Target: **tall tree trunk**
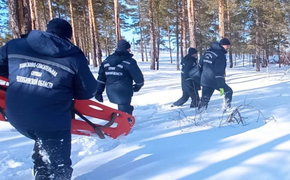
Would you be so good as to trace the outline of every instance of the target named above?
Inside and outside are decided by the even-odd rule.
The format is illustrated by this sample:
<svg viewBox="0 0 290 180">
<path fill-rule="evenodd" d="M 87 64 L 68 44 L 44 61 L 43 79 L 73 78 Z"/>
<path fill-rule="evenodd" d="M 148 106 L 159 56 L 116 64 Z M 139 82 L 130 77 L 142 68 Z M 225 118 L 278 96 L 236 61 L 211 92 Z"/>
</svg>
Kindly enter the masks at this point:
<svg viewBox="0 0 290 180">
<path fill-rule="evenodd" d="M 75 24 L 74 20 L 74 16 L 73 7 L 72 0 L 69 0 L 69 4 L 70 14 L 71 18 L 70 16 L 71 22 L 71 24 L 73 32 L 72 36 L 72 40 L 75 45 L 77 44 L 76 39 L 76 32 L 75 25 L 73 24 Z"/>
<path fill-rule="evenodd" d="M 20 37 L 21 33 L 20 30 L 19 17 L 18 4 L 18 0 L 7 0 L 7 4 L 9 12 L 9 14 L 10 26 L 12 30 L 12 34 L 13 38 L 17 38 Z"/>
<path fill-rule="evenodd" d="M 176 3 L 177 10 L 176 19 L 176 35 L 177 51 L 177 70 L 180 70 L 180 61 L 179 57 L 180 59 L 179 54 L 179 4 L 177 0 Z"/>
<path fill-rule="evenodd" d="M 196 48 L 194 47 L 196 47 L 195 32 L 195 15 L 194 4 L 194 0 L 187 0 L 188 17 L 189 31 L 189 39 L 190 39 L 189 43 L 190 47 Z"/>
<path fill-rule="evenodd" d="M 29 0 L 18 0 L 19 8 L 19 13 L 20 11 L 19 18 L 20 24 L 21 34 L 28 34 L 32 29 L 31 18 L 30 11 Z"/>
<path fill-rule="evenodd" d="M 58 18 L 61 18 L 61 12 L 60 5 L 58 1 L 56 1 L 57 13 Z"/>
<path fill-rule="evenodd" d="M 141 13 L 141 0 L 138 0 L 138 11 L 139 21 L 140 37 L 140 47 L 141 59 L 143 63 L 144 61 L 144 54 L 143 39 L 143 31 L 142 26 L 143 18 L 140 16 L 142 16 Z"/>
<path fill-rule="evenodd" d="M 232 34 L 231 31 L 232 31 L 231 28 L 231 1 L 229 0 L 227 0 L 227 27 L 228 31 L 227 36 L 231 42 L 232 37 L 231 34 Z M 233 68 L 233 61 L 232 52 L 232 48 L 229 49 L 229 54 L 230 68 Z"/>
<path fill-rule="evenodd" d="M 40 19 L 43 19 L 39 21 L 41 29 L 44 30 L 46 30 L 46 26 L 48 21 L 47 13 L 46 4 L 46 0 L 42 0 L 41 2 L 41 6 L 43 10 L 43 13 L 39 14 L 42 15 Z"/>
<path fill-rule="evenodd" d="M 108 54 L 110 55 L 113 50 L 114 52 L 115 48 L 116 47 L 111 48 L 111 46 L 108 46 Z M 109 27 L 108 32 L 110 32 L 110 34 L 112 34 L 114 30 L 114 27 L 110 26 L 112 27 Z M 110 37 L 109 39 L 111 39 Z"/>
<path fill-rule="evenodd" d="M 50 20 L 53 19 L 53 15 L 52 4 L 52 0 L 48 0 L 49 12 L 49 16 Z"/>
<path fill-rule="evenodd" d="M 102 63 L 102 54 L 100 44 L 99 37 L 99 33 L 97 27 L 94 11 L 93 6 L 92 0 L 88 0 L 90 22 L 91 28 L 91 34 L 93 39 L 92 41 L 94 49 L 92 49 L 95 56 L 94 60 L 93 58 L 93 64 L 95 68 L 97 65 Z"/>
<path fill-rule="evenodd" d="M 200 45 L 199 46 L 197 49 L 199 50 L 199 56 L 202 57 L 203 53 L 203 46 L 202 48 L 203 40 L 203 36 L 201 31 L 199 31 L 199 38 L 200 36 L 199 41 Z"/>
<path fill-rule="evenodd" d="M 35 21 L 36 17 L 35 19 L 35 9 L 36 7 L 33 0 L 29 0 L 29 5 L 31 8 L 30 9 L 31 21 L 31 25 L 32 29 L 37 29 L 39 28 L 36 28 Z"/>
<path fill-rule="evenodd" d="M 187 47 L 186 43 L 187 45 L 186 40 L 187 42 L 186 37 L 186 1 L 184 0 L 182 0 L 182 39 L 181 37 L 182 41 L 182 57 L 186 55 L 187 53 Z"/>
<path fill-rule="evenodd" d="M 29 0 L 29 6 L 31 7 L 30 10 L 31 17 L 32 29 L 38 29 L 38 30 L 40 29 L 38 15 L 38 8 L 37 10 L 38 5 L 36 0 Z"/>
<path fill-rule="evenodd" d="M 182 23 L 183 20 L 181 16 L 180 19 L 179 23 L 180 29 L 179 28 L 180 32 L 179 31 L 180 35 L 180 53 L 181 59 L 183 56 L 183 49 L 184 51 L 183 46 L 183 35 L 182 37 L 183 33 L 183 21 Z M 180 5 L 182 6 L 181 2 Z"/>
<path fill-rule="evenodd" d="M 280 35 L 280 30 L 279 28 L 278 39 L 278 57 L 279 69 L 281 66 L 281 48 L 280 50 L 281 46 Z"/>
<path fill-rule="evenodd" d="M 101 64 L 102 62 L 102 52 L 100 44 L 98 31 L 97 30 L 96 38 L 97 42 L 96 40 L 97 54 L 98 64 Z"/>
<path fill-rule="evenodd" d="M 269 63 L 269 48 L 267 40 L 268 39 L 267 36 L 267 32 L 265 35 L 265 44 L 264 42 L 265 48 L 265 57 L 266 57 L 265 62 L 265 64 L 266 62 L 265 67 L 268 67 Z"/>
<path fill-rule="evenodd" d="M 109 54 L 108 41 L 108 30 L 106 26 L 105 29 L 105 43 L 106 51 L 105 49 L 106 56 L 107 58 Z"/>
<path fill-rule="evenodd" d="M 13 38 L 17 38 L 20 37 L 21 34 L 28 34 L 32 29 L 31 17 L 30 12 L 30 4 L 29 0 L 9 0 L 7 1 L 8 5 L 10 21 L 10 25 L 12 29 Z"/>
<path fill-rule="evenodd" d="M 88 0 L 88 4 L 89 20 L 90 32 L 91 48 L 91 57 L 93 64 L 94 67 L 97 67 L 96 47 L 96 43 L 95 34 L 96 33 L 94 27 L 94 14 L 93 9 L 92 0 Z"/>
<path fill-rule="evenodd" d="M 119 0 L 114 0 L 114 7 L 115 23 L 115 29 L 116 43 L 116 45 L 121 38 L 120 24 L 119 9 Z"/>
<path fill-rule="evenodd" d="M 146 62 L 148 62 L 148 57 L 147 46 L 148 45 L 144 44 L 144 48 L 145 54 Z"/>
<path fill-rule="evenodd" d="M 243 68 L 245 64 L 244 52 L 242 55 L 243 63 Z"/>
<path fill-rule="evenodd" d="M 266 29 L 264 22 L 263 24 L 263 28 L 264 32 L 263 30 L 264 44 L 263 42 L 265 53 L 265 59 L 263 56 L 262 65 L 262 66 L 267 68 L 269 63 L 268 64 L 269 60 L 269 53 L 268 38 L 268 33 Z"/>
<path fill-rule="evenodd" d="M 173 62 L 172 56 L 171 41 L 171 35 L 169 22 L 168 21 L 170 20 L 167 20 L 167 28 L 168 40 L 170 55 L 170 59 L 171 65 Z"/>
<path fill-rule="evenodd" d="M 83 28 L 84 30 L 84 28 L 78 25 L 81 20 L 82 20 L 81 15 L 80 15 L 77 17 L 74 16 L 74 26 L 72 34 L 72 38 L 74 38 L 76 39 L 72 41 L 74 42 L 75 40 L 75 43 L 74 44 L 79 47 L 81 47 L 80 44 L 81 44 L 80 40 L 83 35 L 84 37 L 84 31 L 80 29 Z M 79 36 L 76 36 L 77 35 Z"/>
<path fill-rule="evenodd" d="M 40 29 L 40 24 L 39 11 L 38 10 L 39 4 L 37 0 L 33 0 L 34 4 L 35 5 L 30 7 L 33 8 L 35 13 L 35 20 L 34 25 L 35 23 L 35 29 Z"/>
<path fill-rule="evenodd" d="M 155 40 L 154 21 L 153 8 L 153 4 L 152 0 L 148 0 L 148 6 L 149 4 L 148 12 L 150 24 L 150 38 L 151 54 L 150 52 L 151 56 L 151 64 L 150 68 L 151 70 L 155 70 L 155 66 L 156 46 Z"/>
<path fill-rule="evenodd" d="M 89 29 L 91 28 L 87 28 L 83 26 L 82 26 L 84 34 L 85 33 L 83 38 L 82 41 L 83 46 L 85 51 L 84 51 L 86 55 L 88 58 L 89 60 L 89 54 L 90 50 L 89 43 L 86 42 L 90 42 L 90 38 L 89 40 L 91 30 Z M 87 7 L 83 8 L 83 22 L 84 20 L 83 24 L 89 24 L 89 18 L 87 14 L 87 9 L 85 8 Z"/>
<path fill-rule="evenodd" d="M 198 50 L 199 56 L 199 60 L 202 56 L 203 54 L 203 48 L 206 48 L 204 47 L 203 46 L 203 35 L 201 30 L 198 30 L 198 41 L 196 49 Z M 202 12 L 201 7 L 202 6 L 196 6 L 198 7 L 197 11 L 198 13 Z M 198 23 L 197 26 L 198 29 L 200 29 L 201 23 Z"/>
<path fill-rule="evenodd" d="M 158 11 L 157 14 L 157 19 L 156 17 L 157 23 L 157 43 L 156 48 L 157 46 L 155 60 L 157 64 L 157 65 L 156 69 L 159 70 L 159 63 L 160 47 L 161 38 L 160 35 L 160 21 L 159 23 L 160 19 Z M 159 6 L 158 4 L 157 8 Z"/>
<path fill-rule="evenodd" d="M 95 36 L 96 42 L 95 40 L 96 44 L 96 53 L 99 66 L 102 62 L 102 52 L 100 43 L 99 32 L 97 28 L 97 26 L 95 18 L 94 19 L 94 26 Z"/>
<path fill-rule="evenodd" d="M 80 35 L 76 38 L 78 38 L 77 41 L 78 41 L 77 44 L 82 50 L 84 53 L 85 55 L 86 49 L 83 42 L 84 42 L 84 37 L 87 36 L 85 29 L 87 28 L 82 28 L 84 27 L 80 25 L 83 24 L 85 24 L 85 18 L 84 20 L 81 16 L 80 19 L 76 22 L 77 28 L 78 26 L 77 31 L 79 32 L 76 32 Z"/>
<path fill-rule="evenodd" d="M 219 0 L 219 37 L 220 39 L 224 38 L 225 34 L 224 27 L 224 0 Z"/>
<path fill-rule="evenodd" d="M 234 58 L 235 56 L 235 64 L 234 65 L 236 66 L 237 54 L 235 54 Z"/>
<path fill-rule="evenodd" d="M 259 29 L 260 24 L 259 26 L 259 21 L 258 10 L 257 10 L 256 25 L 256 71 L 259 72 L 260 70 L 260 54 L 259 39 L 259 30 L 260 28 Z"/>
</svg>

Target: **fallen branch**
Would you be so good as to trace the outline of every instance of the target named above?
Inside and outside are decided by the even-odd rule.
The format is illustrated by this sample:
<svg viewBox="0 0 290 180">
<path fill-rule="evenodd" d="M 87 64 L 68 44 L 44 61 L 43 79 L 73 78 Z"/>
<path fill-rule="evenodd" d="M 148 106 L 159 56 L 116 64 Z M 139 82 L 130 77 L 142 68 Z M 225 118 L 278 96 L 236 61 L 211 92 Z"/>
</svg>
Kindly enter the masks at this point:
<svg viewBox="0 0 290 180">
<path fill-rule="evenodd" d="M 246 104 L 244 105 L 240 105 L 233 109 L 233 111 L 225 118 L 222 117 L 222 119 L 220 123 L 220 127 L 223 123 L 222 123 L 226 118 L 225 122 L 228 123 L 235 123 L 239 124 L 246 125 L 245 120 L 243 119 L 245 119 L 242 115 L 241 111 L 245 109 L 252 109 L 258 112 L 257 123 L 261 117 L 262 116 L 265 123 L 268 123 L 270 121 L 275 120 L 275 118 L 271 116 L 270 118 L 266 118 L 260 109 L 257 109 L 252 106 L 248 105 L 250 104 Z M 223 117 L 225 114 L 226 113 L 223 113 Z"/>
<path fill-rule="evenodd" d="M 244 122 L 240 112 L 239 109 L 241 106 L 237 106 L 239 107 L 236 107 L 233 111 L 228 117 L 226 121 L 226 122 L 230 123 L 231 122 L 236 122 L 238 124 L 242 123 L 240 124 L 244 125 Z"/>
</svg>

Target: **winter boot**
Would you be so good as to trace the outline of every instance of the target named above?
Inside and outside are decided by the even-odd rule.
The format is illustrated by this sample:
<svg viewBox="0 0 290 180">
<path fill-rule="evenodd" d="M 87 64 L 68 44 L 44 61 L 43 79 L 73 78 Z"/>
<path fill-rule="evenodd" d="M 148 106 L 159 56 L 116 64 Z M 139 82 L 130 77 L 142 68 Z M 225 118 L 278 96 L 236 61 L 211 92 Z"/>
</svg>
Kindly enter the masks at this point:
<svg viewBox="0 0 290 180">
<path fill-rule="evenodd" d="M 199 107 L 199 100 L 192 100 L 190 106 L 190 108 L 194 108 Z"/>
<path fill-rule="evenodd" d="M 200 102 L 198 106 L 198 112 L 201 113 L 205 110 L 207 109 L 208 105 L 207 103 L 201 102 Z"/>
<path fill-rule="evenodd" d="M 231 100 L 230 100 L 227 98 L 225 98 L 223 102 L 223 108 L 222 106 L 223 112 L 224 112 L 228 111 L 231 107 Z"/>
<path fill-rule="evenodd" d="M 210 98 L 211 97 L 202 97 L 200 102 L 198 106 L 198 111 L 201 112 L 206 109 L 207 109 Z"/>
<path fill-rule="evenodd" d="M 227 103 L 223 104 L 223 108 L 222 106 L 223 113 L 224 113 L 230 110 L 231 106 L 231 103 Z"/>
</svg>

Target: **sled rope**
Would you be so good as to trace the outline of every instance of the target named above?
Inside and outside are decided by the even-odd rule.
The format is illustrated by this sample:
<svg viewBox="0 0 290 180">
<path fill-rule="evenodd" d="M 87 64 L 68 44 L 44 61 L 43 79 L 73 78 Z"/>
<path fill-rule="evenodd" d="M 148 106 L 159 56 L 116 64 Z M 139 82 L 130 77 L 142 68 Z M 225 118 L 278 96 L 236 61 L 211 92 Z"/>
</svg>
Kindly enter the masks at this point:
<svg viewBox="0 0 290 180">
<path fill-rule="evenodd" d="M 3 108 L 1 106 L 0 108 L 0 112 L 3 117 L 5 120 L 6 121 L 8 121 L 6 114 Z"/>
<path fill-rule="evenodd" d="M 102 132 L 101 128 L 105 128 L 109 127 L 115 123 L 116 118 L 118 114 L 116 113 L 112 113 L 110 121 L 106 124 L 102 126 L 98 126 L 93 123 L 83 115 L 75 109 L 74 110 L 75 114 L 76 114 L 85 121 L 91 126 L 92 126 L 96 133 L 101 139 L 105 139 L 105 137 L 103 131 Z"/>
</svg>

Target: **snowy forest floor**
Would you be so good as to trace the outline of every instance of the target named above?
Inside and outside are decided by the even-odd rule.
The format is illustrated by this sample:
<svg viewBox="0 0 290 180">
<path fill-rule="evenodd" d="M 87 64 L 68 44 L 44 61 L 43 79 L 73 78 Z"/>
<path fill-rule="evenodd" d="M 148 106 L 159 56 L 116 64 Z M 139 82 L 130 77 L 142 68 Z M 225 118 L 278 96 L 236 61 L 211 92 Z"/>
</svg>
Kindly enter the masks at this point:
<svg viewBox="0 0 290 180">
<path fill-rule="evenodd" d="M 182 93 L 180 85 L 180 71 L 176 71 L 176 63 L 171 64 L 167 54 L 161 54 L 160 69 L 155 71 L 149 70 L 150 62 L 140 62 L 138 57 L 138 63 L 144 73 L 145 84 L 141 91 L 134 95 L 132 103 L 135 107 L 134 114 L 137 122 L 128 136 L 123 136 L 117 139 L 80 136 L 74 135 L 72 142 L 73 180 L 80 180 L 177 180 L 245 180 L 290 180 L 290 165 L 290 121 L 289 106 L 290 93 L 289 89 L 290 75 L 282 77 L 288 67 L 279 68 L 278 65 L 270 65 L 269 69 L 262 68 L 260 72 L 256 72 L 254 67 L 248 66 L 243 67 L 241 60 L 233 69 L 227 68 L 226 82 L 234 90 L 233 101 L 233 110 L 238 106 L 243 120 L 243 124 L 225 122 L 231 112 L 223 114 L 221 109 L 223 100 L 219 93 L 215 92 L 206 111 L 201 114 L 197 113 L 195 108 L 189 108 L 190 100 L 184 105 L 180 107 L 170 107 L 173 102 L 180 98 Z M 0 121 L 0 180 L 30 180 L 34 178 L 31 173 L 32 163 L 31 156 L 34 142 L 22 136 L 7 123 Z M 116 109 L 116 105 L 110 103 L 105 94 L 103 103 Z M 97 70 L 92 67 L 92 71 L 97 78 Z"/>
</svg>

